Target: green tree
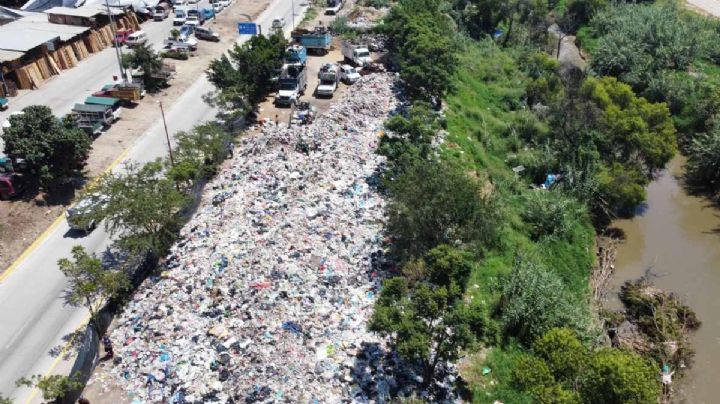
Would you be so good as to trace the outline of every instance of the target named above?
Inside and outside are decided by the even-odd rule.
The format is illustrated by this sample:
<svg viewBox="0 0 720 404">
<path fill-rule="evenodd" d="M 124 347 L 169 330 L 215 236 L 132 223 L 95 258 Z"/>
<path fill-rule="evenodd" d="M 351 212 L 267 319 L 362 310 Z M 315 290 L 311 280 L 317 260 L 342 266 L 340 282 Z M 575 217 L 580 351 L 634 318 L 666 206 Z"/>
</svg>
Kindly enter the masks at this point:
<svg viewBox="0 0 720 404">
<path fill-rule="evenodd" d="M 1 394 L 0 395 L 0 404 L 13 404 L 11 399 L 7 398 Z"/>
<path fill-rule="evenodd" d="M 108 300 L 127 290 L 130 286 L 127 277 L 123 272 L 110 270 L 103 267 L 101 260 L 92 255 L 87 253 L 83 247 L 78 245 L 72 248 L 72 261 L 64 257 L 58 261 L 59 270 L 67 277 L 69 284 L 66 297 L 71 305 L 87 308 L 90 313 L 92 323 L 99 335 L 102 331 L 98 315 L 101 308 Z"/>
<path fill-rule="evenodd" d="M 162 177 L 163 163 L 159 160 L 140 166 L 133 164 L 127 165 L 125 174 L 108 173 L 99 179 L 96 192 L 108 196 L 108 201 L 104 208 L 98 210 L 98 224 L 104 217 L 106 229 L 113 235 L 118 237 L 119 246 L 130 253 L 140 254 L 151 253 L 159 257 L 173 242 L 182 222 L 180 210 L 188 204 L 189 198 L 178 190 L 173 180 Z"/>
<path fill-rule="evenodd" d="M 45 400 L 52 402 L 62 399 L 68 394 L 74 391 L 80 390 L 83 386 L 80 373 L 77 372 L 71 376 L 57 375 L 42 376 L 38 375 L 34 375 L 29 378 L 22 378 L 16 381 L 17 387 L 24 386 L 31 388 L 38 388 L 41 392 Z"/>
<path fill-rule="evenodd" d="M 578 339 L 576 335 L 572 330 L 565 328 L 554 328 L 549 331 L 537 339 L 533 345 L 533 350 L 536 355 L 543 359 L 556 379 L 567 387 L 572 389 L 577 383 L 585 365 L 589 358 L 588 350 Z"/>
<path fill-rule="evenodd" d="M 435 379 L 438 364 L 458 360 L 460 351 L 470 345 L 479 331 L 476 327 L 478 312 L 466 309 L 456 297 L 462 294 L 457 286 L 445 287 L 434 286 L 426 283 L 420 283 L 410 289 L 406 279 L 397 277 L 386 280 L 377 302 L 369 324 L 369 329 L 391 339 L 393 345 L 397 353 L 406 359 L 420 362 L 423 369 L 423 384 L 428 387 Z"/>
<path fill-rule="evenodd" d="M 272 78 L 276 76 L 283 63 L 287 42 L 283 36 L 274 34 L 269 37 L 261 35 L 255 36 L 242 45 L 236 44 L 232 50 L 211 62 L 208 71 L 208 80 L 219 90 L 213 101 L 230 110 L 239 109 L 246 112 L 254 105 L 263 100 L 273 88 Z"/>
<path fill-rule="evenodd" d="M 478 242 L 482 248 L 492 245 L 496 240 L 498 216 L 489 198 L 482 196 L 480 183 L 466 175 L 460 168 L 441 162 L 418 160 L 401 175 L 389 184 L 393 198 L 388 207 L 388 232 L 394 239 L 393 245 L 398 255 L 404 258 L 423 256 L 429 250 L 441 244 L 454 245 L 459 242 Z"/>
<path fill-rule="evenodd" d="M 10 116 L 11 127 L 3 129 L 3 138 L 5 145 L 5 153 L 10 156 L 25 159 L 29 170 L 36 175 L 41 186 L 49 187 L 74 174 L 85 165 L 91 146 L 91 140 L 85 132 L 77 127 L 71 118 L 61 120 L 52 115 L 51 110 L 45 106 L 36 105 L 23 108 L 23 114 Z"/>
<path fill-rule="evenodd" d="M 686 167 L 686 172 L 690 183 L 698 187 L 711 191 L 716 191 L 720 190 L 720 129 L 714 129 L 711 133 L 696 136 L 688 149 L 688 159 Z"/>
<path fill-rule="evenodd" d="M 702 37 L 703 30 L 691 19 L 680 18 L 678 7 L 674 2 L 668 2 L 663 5 L 616 3 L 599 11 L 592 20 L 591 26 L 598 38 L 596 46 L 592 53 L 591 66 L 599 75 L 610 75 L 630 84 L 637 90 L 643 90 L 655 74 L 664 69 L 685 70 L 702 54 L 706 39 Z"/>
<path fill-rule="evenodd" d="M 429 156 L 432 149 L 431 145 L 433 137 L 441 129 L 442 122 L 437 113 L 431 110 L 429 104 L 422 102 L 415 102 L 407 111 L 407 113 L 394 115 L 385 122 L 385 128 L 390 132 L 382 137 L 378 152 L 388 158 L 389 168 L 387 175 L 396 176 L 403 172 L 409 164 L 418 159 L 425 159 Z"/>
<path fill-rule="evenodd" d="M 589 362 L 580 387 L 580 393 L 584 403 L 605 403 L 609 404 L 620 403 L 654 404 L 658 402 L 658 394 L 660 390 L 660 386 L 658 373 L 651 363 L 636 354 L 620 350 L 604 348 L 595 353 Z"/>
<path fill-rule="evenodd" d="M 222 126 L 215 123 L 207 123 L 205 124 L 197 125 L 189 132 L 182 131 L 175 134 L 177 145 L 174 152 L 175 166 L 168 169 L 168 176 L 177 181 L 191 183 L 200 178 L 207 177 L 215 173 L 219 164 L 227 157 L 233 138 Z"/>
<path fill-rule="evenodd" d="M 454 31 L 451 18 L 444 13 L 443 2 L 436 0 L 400 0 L 398 4 L 392 8 L 385 20 L 385 29 L 389 37 L 389 44 L 400 67 L 400 74 L 408 94 L 412 99 L 431 102 L 435 107 L 439 107 L 442 99 L 451 88 L 452 79 L 457 63 L 457 45 L 453 35 Z"/>
<path fill-rule="evenodd" d="M 138 69 L 142 71 L 143 83 L 146 89 L 150 91 L 156 91 L 165 84 L 165 80 L 161 78 L 156 74 L 162 70 L 163 65 L 161 56 L 148 44 L 145 43 L 134 46 L 131 52 L 123 54 L 122 61 L 124 67 L 131 69 Z"/>
<path fill-rule="evenodd" d="M 535 402 L 545 404 L 580 404 L 580 397 L 572 390 L 568 390 L 559 385 L 545 361 L 532 355 L 524 355 L 516 362 L 512 372 L 512 381 L 515 386 L 522 390 L 529 392 L 533 397 Z"/>
</svg>

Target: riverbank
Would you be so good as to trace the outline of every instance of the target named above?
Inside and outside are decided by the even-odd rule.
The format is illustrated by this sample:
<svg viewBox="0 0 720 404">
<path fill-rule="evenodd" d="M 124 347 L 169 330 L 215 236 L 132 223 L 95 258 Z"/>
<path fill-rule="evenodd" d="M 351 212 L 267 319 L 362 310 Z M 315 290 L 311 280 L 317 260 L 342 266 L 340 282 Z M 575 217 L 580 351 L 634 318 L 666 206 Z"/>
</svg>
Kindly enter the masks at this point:
<svg viewBox="0 0 720 404">
<path fill-rule="evenodd" d="M 694 365 L 688 370 L 684 382 L 675 387 L 678 400 L 693 403 L 714 403 L 717 399 L 717 368 L 720 361 L 720 344 L 717 337 L 720 333 L 720 323 L 716 315 L 720 310 L 720 259 L 720 211 L 709 201 L 702 197 L 689 195 L 683 187 L 682 178 L 683 157 L 676 157 L 659 177 L 648 186 L 646 203 L 641 206 L 635 218 L 617 221 L 612 224 L 624 233 L 626 239 L 618 248 L 615 273 L 611 284 L 616 292 L 625 281 L 638 278 L 648 273 L 653 283 L 659 288 L 673 292 L 692 308 L 703 322 L 703 326 L 693 335 L 692 343 L 696 353 Z M 611 306 L 618 307 L 619 301 L 610 301 Z"/>
</svg>

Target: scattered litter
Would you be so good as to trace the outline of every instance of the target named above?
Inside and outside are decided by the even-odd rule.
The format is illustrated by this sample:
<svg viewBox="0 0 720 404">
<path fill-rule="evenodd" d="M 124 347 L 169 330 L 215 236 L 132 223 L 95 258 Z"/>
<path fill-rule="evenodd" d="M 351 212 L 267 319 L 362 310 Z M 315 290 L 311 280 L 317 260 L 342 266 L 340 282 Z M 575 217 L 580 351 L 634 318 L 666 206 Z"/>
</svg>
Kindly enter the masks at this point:
<svg viewBox="0 0 720 404">
<path fill-rule="evenodd" d="M 378 270 L 383 265 L 382 240 L 385 201 L 374 185 L 385 158 L 375 154 L 385 118 L 399 107 L 394 74 L 375 74 L 361 78 L 344 99 L 306 126 L 264 125 L 260 134 L 243 138 L 236 147 L 233 166 L 218 175 L 208 186 L 202 203 L 172 248 L 162 276 L 146 280 L 119 316 L 110 336 L 119 359 L 118 364 L 99 367 L 92 379 L 124 388 L 130 399 L 142 402 L 296 402 L 300 403 L 387 402 L 391 395 L 411 394 L 421 376 L 399 376 L 383 366 L 400 361 L 377 336 L 366 330 L 381 281 Z M 442 385 L 450 386 L 454 376 L 450 370 Z"/>
</svg>

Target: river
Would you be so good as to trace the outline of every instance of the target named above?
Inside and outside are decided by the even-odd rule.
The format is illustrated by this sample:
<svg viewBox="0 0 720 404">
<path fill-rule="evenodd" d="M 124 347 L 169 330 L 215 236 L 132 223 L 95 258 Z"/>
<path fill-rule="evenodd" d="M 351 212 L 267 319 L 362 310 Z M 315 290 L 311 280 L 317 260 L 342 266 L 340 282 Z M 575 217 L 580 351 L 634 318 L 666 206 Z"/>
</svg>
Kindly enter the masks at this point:
<svg viewBox="0 0 720 404">
<path fill-rule="evenodd" d="M 625 232 L 626 241 L 619 246 L 616 263 L 616 270 L 612 283 L 616 292 L 624 281 L 640 277 L 651 267 L 652 281 L 660 288 L 676 293 L 695 311 L 702 323 L 701 328 L 693 336 L 693 346 L 696 350 L 695 363 L 682 382 L 674 386 L 679 402 L 698 404 L 719 402 L 720 387 L 718 373 L 720 369 L 720 211 L 703 198 L 688 195 L 684 190 L 678 177 L 682 172 L 683 158 L 676 157 L 658 179 L 652 182 L 648 188 L 647 202 L 633 219 L 616 221 L 614 225 Z M 618 302 L 610 302 L 613 307 Z"/>
</svg>

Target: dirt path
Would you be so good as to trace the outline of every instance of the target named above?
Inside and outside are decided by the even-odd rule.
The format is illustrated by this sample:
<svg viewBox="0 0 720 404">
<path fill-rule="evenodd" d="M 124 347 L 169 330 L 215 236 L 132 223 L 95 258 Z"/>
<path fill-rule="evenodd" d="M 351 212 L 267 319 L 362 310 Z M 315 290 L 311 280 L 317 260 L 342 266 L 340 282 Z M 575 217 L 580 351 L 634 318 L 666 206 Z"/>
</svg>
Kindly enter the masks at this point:
<svg viewBox="0 0 720 404">
<path fill-rule="evenodd" d="M 716 17 L 720 17 L 720 0 L 687 0 L 686 3 L 690 8 L 703 14 Z"/>
<path fill-rule="evenodd" d="M 193 57 L 185 61 L 166 60 L 176 65 L 177 74 L 167 89 L 158 94 L 146 96 L 135 108 L 125 108 L 121 119 L 95 140 L 86 168 L 87 175 L 91 178 L 103 173 L 123 151 L 128 148 L 161 117 L 157 101 L 162 100 L 166 108 L 173 104 L 205 71 L 210 61 L 219 56 L 232 45 L 237 37 L 236 28 L 237 21 L 244 21 L 249 14 L 254 20 L 270 4 L 271 0 L 237 0 L 214 20 L 205 24 L 220 34 L 222 40 L 217 43 L 201 41 Z M 18 256 L 37 238 L 42 234 L 69 205 L 77 194 L 70 190 L 63 195 L 59 195 L 48 201 L 43 194 L 29 195 L 21 199 L 10 201 L 0 201 L 0 269 L 0 273 L 5 271 Z M 151 20 L 144 24 L 153 24 Z"/>
</svg>

